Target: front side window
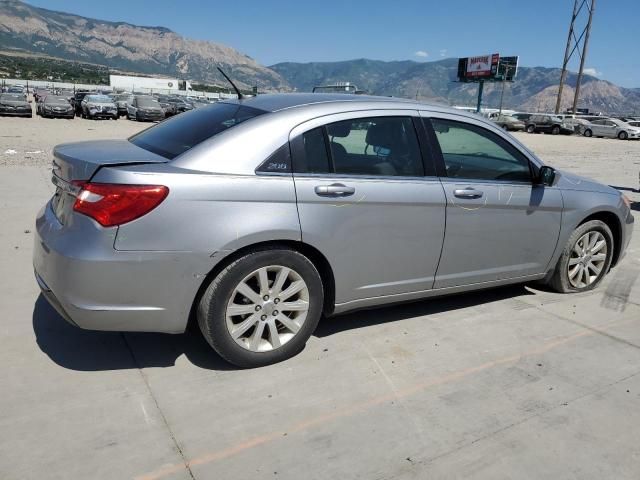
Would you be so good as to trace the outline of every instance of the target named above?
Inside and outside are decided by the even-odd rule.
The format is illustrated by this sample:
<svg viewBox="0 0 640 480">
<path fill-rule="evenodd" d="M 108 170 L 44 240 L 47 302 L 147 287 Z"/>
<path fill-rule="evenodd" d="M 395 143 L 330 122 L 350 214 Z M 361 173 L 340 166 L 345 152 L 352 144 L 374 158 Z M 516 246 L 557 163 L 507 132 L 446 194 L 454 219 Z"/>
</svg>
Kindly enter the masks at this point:
<svg viewBox="0 0 640 480">
<path fill-rule="evenodd" d="M 330 173 L 350 175 L 377 176 L 424 176 L 424 168 L 416 132 L 411 117 L 370 117 L 336 122 L 308 131 L 302 135 L 303 148 L 302 157 L 296 164 L 296 171 L 300 173 Z"/>
<path fill-rule="evenodd" d="M 528 159 L 505 140 L 493 133 L 481 127 L 466 123 L 440 119 L 430 119 L 439 144 L 448 177 L 462 179 L 531 182 L 531 174 Z"/>
</svg>

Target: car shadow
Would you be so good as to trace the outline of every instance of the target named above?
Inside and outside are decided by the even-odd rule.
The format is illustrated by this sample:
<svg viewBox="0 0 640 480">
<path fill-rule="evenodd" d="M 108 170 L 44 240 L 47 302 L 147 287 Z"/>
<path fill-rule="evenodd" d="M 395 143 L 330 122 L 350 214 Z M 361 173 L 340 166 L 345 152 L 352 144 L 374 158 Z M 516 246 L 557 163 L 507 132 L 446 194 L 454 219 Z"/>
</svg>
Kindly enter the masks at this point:
<svg viewBox="0 0 640 480">
<path fill-rule="evenodd" d="M 204 339 L 197 328 L 188 328 L 186 334 L 134 333 L 107 332 L 84 330 L 67 323 L 49 304 L 41 294 L 34 304 L 32 323 L 38 346 L 53 362 L 65 368 L 78 371 L 95 371 L 174 366 L 178 358 L 184 355 L 192 364 L 203 369 L 223 371 L 237 369 L 215 353 Z M 526 295 L 536 295 L 521 284 L 476 292 L 466 293 L 359 311 L 321 320 L 313 336 L 321 338 L 350 330 L 427 315 L 460 309 Z"/>
<path fill-rule="evenodd" d="M 405 303 L 363 310 L 343 315 L 322 319 L 313 335 L 322 338 L 344 331 L 361 328 L 423 316 L 436 314 L 490 303 L 516 297 L 536 294 L 526 288 L 527 284 L 514 285 L 466 293 L 460 293 L 447 296 L 419 300 L 409 303 Z M 535 289 L 539 291 L 542 287 L 536 284 Z"/>
<path fill-rule="evenodd" d="M 217 355 L 210 347 L 197 329 L 189 328 L 185 334 L 137 333 L 106 332 L 83 330 L 68 323 L 52 308 L 41 294 L 35 302 L 32 318 L 33 328 L 39 348 L 55 363 L 65 368 L 80 371 L 94 371 L 174 366 L 178 358 L 183 355 L 194 365 L 204 369 L 215 370 L 232 370 L 236 368 Z"/>
</svg>

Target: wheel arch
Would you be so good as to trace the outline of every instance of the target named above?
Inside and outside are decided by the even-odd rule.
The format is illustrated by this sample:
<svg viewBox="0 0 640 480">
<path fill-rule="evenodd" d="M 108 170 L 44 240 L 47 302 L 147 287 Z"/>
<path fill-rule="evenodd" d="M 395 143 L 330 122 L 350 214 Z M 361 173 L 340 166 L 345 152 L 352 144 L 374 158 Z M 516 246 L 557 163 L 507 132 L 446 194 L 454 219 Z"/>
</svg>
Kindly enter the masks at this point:
<svg viewBox="0 0 640 480">
<path fill-rule="evenodd" d="M 614 212 L 602 210 L 591 214 L 582 220 L 577 226 L 579 226 L 587 222 L 594 220 L 599 220 L 606 224 L 612 232 L 614 239 L 614 248 L 611 266 L 612 267 L 616 265 L 618 261 L 622 244 L 622 225 L 618 216 Z"/>
<path fill-rule="evenodd" d="M 317 249 L 309 244 L 294 240 L 270 240 L 255 243 L 244 246 L 227 255 L 218 262 L 204 278 L 192 302 L 189 314 L 188 322 L 188 326 L 197 325 L 196 314 L 198 304 L 208 286 L 211 282 L 224 268 L 237 259 L 250 252 L 284 247 L 294 250 L 308 258 L 314 264 L 320 275 L 324 289 L 323 314 L 328 316 L 333 313 L 335 305 L 335 281 L 333 271 L 326 257 Z"/>
</svg>

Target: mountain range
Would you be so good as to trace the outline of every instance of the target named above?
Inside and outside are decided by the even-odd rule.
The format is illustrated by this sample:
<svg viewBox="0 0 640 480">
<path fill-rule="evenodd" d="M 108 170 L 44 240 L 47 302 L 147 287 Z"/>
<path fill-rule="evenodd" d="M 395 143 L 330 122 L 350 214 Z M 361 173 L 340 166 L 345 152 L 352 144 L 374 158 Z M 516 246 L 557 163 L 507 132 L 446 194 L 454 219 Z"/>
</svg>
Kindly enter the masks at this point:
<svg viewBox="0 0 640 480">
<path fill-rule="evenodd" d="M 279 63 L 270 67 L 288 81 L 294 89 L 309 92 L 314 86 L 328 84 L 338 81 L 351 81 L 359 88 L 375 94 L 398 96 L 454 105 L 476 105 L 478 84 L 457 82 L 457 58 L 430 62 L 400 61 L 388 62 L 365 59 L 337 62 L 297 63 Z M 504 107 L 532 111 L 552 111 L 555 107 L 561 68 L 519 67 L 515 82 L 505 84 Z M 589 75 L 583 75 L 579 106 L 606 112 L 640 112 L 640 89 L 627 89 Z M 483 105 L 498 107 L 503 86 L 501 82 L 485 84 Z M 569 72 L 563 94 L 562 109 L 572 106 L 577 74 Z"/>
<path fill-rule="evenodd" d="M 111 22 L 35 7 L 18 0 L 0 0 L 0 53 L 69 61 L 100 65 L 109 69 L 134 73 L 177 77 L 199 83 L 226 85 L 216 67 L 221 66 L 243 88 L 258 86 L 259 90 L 268 92 L 311 91 L 314 86 L 329 84 L 338 81 L 349 81 L 372 94 L 413 98 L 446 104 L 475 105 L 478 85 L 456 82 L 457 58 L 431 62 L 399 61 L 383 61 L 364 59 L 337 62 L 281 63 L 267 67 L 231 47 L 213 42 L 188 39 L 164 27 L 134 25 L 124 22 Z M 520 67 L 515 83 L 505 85 L 504 108 L 548 111 L 554 108 L 561 69 L 538 67 Z M 640 112 L 640 89 L 628 89 L 586 74 L 582 83 L 580 107 L 607 112 Z M 485 85 L 484 106 L 498 106 L 502 84 L 494 83 Z M 571 104 L 577 75 L 569 73 L 563 97 L 563 109 Z"/>
</svg>

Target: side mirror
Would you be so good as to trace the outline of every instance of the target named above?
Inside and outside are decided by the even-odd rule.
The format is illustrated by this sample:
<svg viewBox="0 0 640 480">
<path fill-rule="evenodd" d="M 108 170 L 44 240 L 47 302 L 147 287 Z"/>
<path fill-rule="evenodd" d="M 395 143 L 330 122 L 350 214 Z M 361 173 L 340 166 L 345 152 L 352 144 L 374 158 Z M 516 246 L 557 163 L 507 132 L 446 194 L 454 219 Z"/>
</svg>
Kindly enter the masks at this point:
<svg viewBox="0 0 640 480">
<path fill-rule="evenodd" d="M 552 186 L 555 180 L 556 172 L 554 168 L 546 165 L 540 168 L 538 178 L 538 183 L 542 185 L 548 186 Z"/>
</svg>

